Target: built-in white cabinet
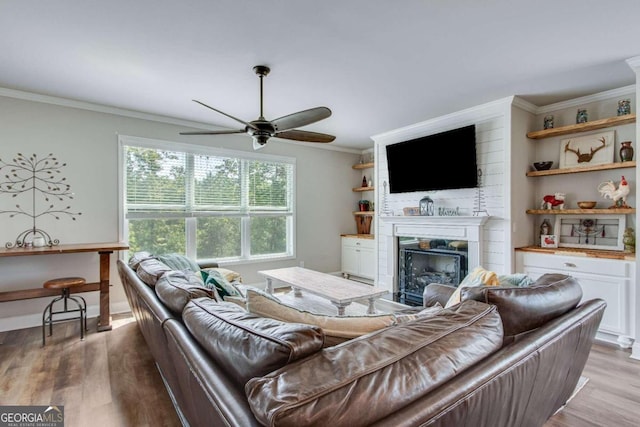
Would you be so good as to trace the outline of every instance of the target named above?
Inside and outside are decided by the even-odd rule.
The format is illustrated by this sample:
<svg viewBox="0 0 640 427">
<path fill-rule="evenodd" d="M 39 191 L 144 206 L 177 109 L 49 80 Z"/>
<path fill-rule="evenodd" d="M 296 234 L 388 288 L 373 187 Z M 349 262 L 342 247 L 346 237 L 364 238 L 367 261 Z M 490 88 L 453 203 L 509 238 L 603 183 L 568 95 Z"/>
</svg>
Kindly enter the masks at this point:
<svg viewBox="0 0 640 427">
<path fill-rule="evenodd" d="M 635 261 L 620 259 L 605 259 L 588 257 L 516 251 L 516 265 L 517 271 L 525 273 L 535 279 L 546 273 L 557 273 L 570 275 L 576 278 L 582 286 L 583 294 L 583 301 L 595 298 L 602 298 L 607 304 L 599 330 L 600 338 L 610 341 L 616 341 L 623 347 L 629 347 L 632 342 L 631 336 L 635 336 L 634 326 L 635 312 L 633 305 L 635 293 Z"/>
<path fill-rule="evenodd" d="M 375 276 L 375 262 L 376 258 L 375 241 L 373 238 L 366 238 L 346 235 L 341 237 L 342 241 L 342 272 L 345 277 L 354 276 L 366 279 L 374 280 Z"/>
</svg>

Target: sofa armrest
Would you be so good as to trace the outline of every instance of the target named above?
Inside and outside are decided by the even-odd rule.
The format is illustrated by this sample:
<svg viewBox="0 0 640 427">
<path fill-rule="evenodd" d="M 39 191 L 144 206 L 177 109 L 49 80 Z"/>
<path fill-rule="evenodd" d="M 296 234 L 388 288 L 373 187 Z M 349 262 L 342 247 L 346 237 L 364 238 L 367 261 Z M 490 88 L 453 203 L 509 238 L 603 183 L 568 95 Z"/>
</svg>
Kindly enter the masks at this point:
<svg viewBox="0 0 640 427">
<path fill-rule="evenodd" d="M 437 283 L 432 283 L 427 285 L 424 289 L 423 294 L 423 303 L 424 307 L 429 307 L 439 303 L 444 307 L 453 293 L 456 289 L 455 287 L 448 285 L 441 284 Z"/>
</svg>

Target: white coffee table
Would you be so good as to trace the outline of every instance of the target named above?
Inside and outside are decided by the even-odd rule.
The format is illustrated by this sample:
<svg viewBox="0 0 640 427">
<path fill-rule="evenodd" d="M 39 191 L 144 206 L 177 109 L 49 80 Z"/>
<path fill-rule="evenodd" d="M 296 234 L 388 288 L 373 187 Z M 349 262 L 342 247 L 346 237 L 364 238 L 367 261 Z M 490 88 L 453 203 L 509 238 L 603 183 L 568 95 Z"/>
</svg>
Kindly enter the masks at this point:
<svg viewBox="0 0 640 427">
<path fill-rule="evenodd" d="M 294 290 L 294 295 L 301 296 L 301 290 L 327 299 L 338 308 L 338 316 L 343 316 L 348 305 L 355 301 L 368 300 L 367 314 L 376 314 L 375 301 L 387 293 L 385 289 L 357 282 L 332 275 L 298 267 L 276 269 L 259 271 L 258 273 L 264 276 L 267 282 L 267 292 L 273 293 L 273 279 L 288 285 Z"/>
</svg>

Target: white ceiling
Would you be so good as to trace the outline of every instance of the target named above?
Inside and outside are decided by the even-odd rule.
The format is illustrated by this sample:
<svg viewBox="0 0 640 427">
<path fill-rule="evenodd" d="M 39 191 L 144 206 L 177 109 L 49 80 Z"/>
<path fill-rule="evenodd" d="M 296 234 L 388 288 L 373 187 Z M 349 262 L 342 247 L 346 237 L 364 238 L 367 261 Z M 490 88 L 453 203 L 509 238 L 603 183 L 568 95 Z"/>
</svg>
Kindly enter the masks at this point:
<svg viewBox="0 0 640 427">
<path fill-rule="evenodd" d="M 304 109 L 323 105 L 332 109 L 333 116 L 303 129 L 337 135 L 333 145 L 356 148 L 373 146 L 369 136 L 515 94 L 539 106 L 635 83 L 635 75 L 625 60 L 640 55 L 640 0 L 562 0 L 321 0 L 179 0 L 0 0 L 0 87 L 72 99 L 233 128 L 239 127 L 238 123 L 192 102 L 194 98 L 249 122 L 259 116 L 259 82 L 251 68 L 259 63 L 271 66 L 271 74 L 264 80 L 265 118 L 272 119 Z M 215 140 L 216 136 L 193 136 Z"/>
</svg>

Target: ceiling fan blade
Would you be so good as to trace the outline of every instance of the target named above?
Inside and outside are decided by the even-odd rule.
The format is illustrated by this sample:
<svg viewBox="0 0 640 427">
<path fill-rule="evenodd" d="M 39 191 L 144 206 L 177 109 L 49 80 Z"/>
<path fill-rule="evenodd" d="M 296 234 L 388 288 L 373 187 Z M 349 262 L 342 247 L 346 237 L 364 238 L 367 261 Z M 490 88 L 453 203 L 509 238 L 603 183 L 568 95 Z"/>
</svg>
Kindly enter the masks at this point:
<svg viewBox="0 0 640 427">
<path fill-rule="evenodd" d="M 327 118 L 331 116 L 331 110 L 326 107 L 318 107 L 302 111 L 301 111 L 275 119 L 271 121 L 277 132 L 282 132 L 291 129 L 304 126 Z"/>
<path fill-rule="evenodd" d="M 250 123 L 230 115 L 222 111 L 212 107 L 204 103 L 197 100 L 192 100 L 195 102 L 218 113 L 226 116 L 234 120 L 243 124 L 248 127 L 257 130 L 259 129 L 254 125 Z"/>
<path fill-rule="evenodd" d="M 230 134 L 245 133 L 245 129 L 240 129 L 236 130 L 230 130 L 208 131 L 198 131 L 180 132 L 180 135 L 219 135 Z"/>
<path fill-rule="evenodd" d="M 285 131 L 274 134 L 274 137 L 292 140 L 307 142 L 328 143 L 332 142 L 335 138 L 335 136 L 327 134 L 293 129 Z"/>
</svg>

